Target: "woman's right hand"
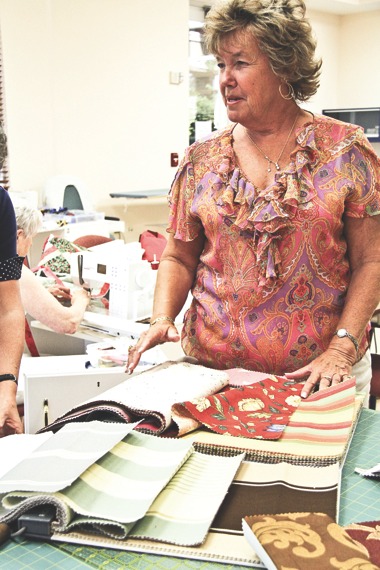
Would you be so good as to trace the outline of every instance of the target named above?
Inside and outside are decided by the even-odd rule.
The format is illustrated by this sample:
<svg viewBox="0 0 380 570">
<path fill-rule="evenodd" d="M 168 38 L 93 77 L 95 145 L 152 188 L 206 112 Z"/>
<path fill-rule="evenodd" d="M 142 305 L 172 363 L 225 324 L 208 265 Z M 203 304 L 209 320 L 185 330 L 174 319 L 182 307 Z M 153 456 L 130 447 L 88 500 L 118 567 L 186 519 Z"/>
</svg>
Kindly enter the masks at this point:
<svg viewBox="0 0 380 570">
<path fill-rule="evenodd" d="M 16 392 L 17 388 L 14 382 L 5 381 L 0 384 L 0 437 L 4 437 L 4 436 L 23 433 L 23 426 L 17 409 L 16 400 Z"/>
<path fill-rule="evenodd" d="M 59 300 L 70 300 L 71 298 L 71 291 L 69 287 L 67 287 L 55 284 L 56 285 L 49 286 L 47 289 L 51 294 Z"/>
<path fill-rule="evenodd" d="M 91 295 L 90 295 L 89 291 L 83 288 L 80 288 L 73 290 L 71 296 L 71 305 L 72 305 L 77 302 L 83 302 L 86 306 L 90 303 L 91 299 Z"/>
<path fill-rule="evenodd" d="M 169 322 L 163 321 L 155 324 L 142 333 L 137 343 L 129 348 L 128 355 L 128 361 L 126 371 L 130 374 L 132 374 L 139 362 L 142 354 L 147 350 L 161 344 L 168 342 L 178 342 L 180 339 L 180 335 L 175 325 L 174 325 Z"/>
</svg>

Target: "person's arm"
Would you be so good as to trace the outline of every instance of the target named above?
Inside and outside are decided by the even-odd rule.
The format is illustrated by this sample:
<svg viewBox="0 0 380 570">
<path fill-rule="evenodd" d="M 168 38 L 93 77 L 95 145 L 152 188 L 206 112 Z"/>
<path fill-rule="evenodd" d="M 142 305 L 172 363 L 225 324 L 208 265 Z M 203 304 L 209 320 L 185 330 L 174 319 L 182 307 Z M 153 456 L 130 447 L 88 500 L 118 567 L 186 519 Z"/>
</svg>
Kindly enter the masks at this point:
<svg viewBox="0 0 380 570">
<path fill-rule="evenodd" d="M 351 272 L 351 278 L 346 297 L 345 305 L 337 327 L 346 329 L 353 337 L 360 341 L 380 299 L 380 215 L 371 217 L 359 219 L 346 217 L 345 222 L 345 228 Z M 299 379 L 309 375 L 301 395 L 306 398 L 319 381 L 321 389 L 338 383 L 351 373 L 352 366 L 356 361 L 356 350 L 352 341 L 348 337 L 340 338 L 333 336 L 327 350 L 308 365 L 292 373 L 285 374 L 290 379 Z M 328 379 L 323 379 L 323 376 L 332 377 L 331 383 Z"/>
<path fill-rule="evenodd" d="M 20 362 L 24 346 L 25 330 L 25 318 L 20 295 L 19 284 L 18 280 L 0 281 L 0 313 L 1 317 L 0 322 L 0 374 L 13 374 L 17 379 L 18 375 Z M 17 384 L 11 380 L 7 380 L 0 382 L 0 437 L 11 434 L 18 433 L 22 433 L 23 430 L 21 421 L 17 410 L 16 400 Z"/>
<path fill-rule="evenodd" d="M 22 302 L 26 312 L 33 318 L 39 321 L 58 333 L 67 334 L 71 334 L 75 333 L 82 319 L 90 300 L 88 293 L 83 289 L 76 290 L 72 293 L 71 300 L 71 307 L 64 307 L 42 284 L 29 268 L 23 266 L 20 282 Z"/>
<path fill-rule="evenodd" d="M 130 351 L 127 368 L 128 373 L 132 373 L 138 363 L 143 352 L 157 345 L 167 342 L 179 342 L 180 336 L 174 324 L 174 320 L 181 310 L 185 303 L 193 283 L 200 255 L 204 245 L 203 235 L 191 241 L 186 242 L 176 239 L 171 234 L 161 257 L 155 290 L 151 323 L 155 323 L 145 332 L 141 336 L 138 342 Z"/>
</svg>

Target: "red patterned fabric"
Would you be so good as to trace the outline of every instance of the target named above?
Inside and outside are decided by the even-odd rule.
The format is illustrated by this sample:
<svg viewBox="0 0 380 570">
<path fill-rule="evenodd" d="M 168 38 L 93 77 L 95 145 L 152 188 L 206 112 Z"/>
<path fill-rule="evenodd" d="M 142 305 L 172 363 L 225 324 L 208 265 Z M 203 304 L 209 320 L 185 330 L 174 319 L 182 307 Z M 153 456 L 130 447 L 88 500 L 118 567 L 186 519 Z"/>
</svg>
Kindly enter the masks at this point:
<svg viewBox="0 0 380 570">
<path fill-rule="evenodd" d="M 289 419 L 301 401 L 300 394 L 303 384 L 293 382 L 281 377 L 271 376 L 254 384 L 231 389 L 214 395 L 183 403 L 182 406 L 197 420 L 217 433 L 249 438 L 270 439 L 279 439 L 288 423 Z"/>
<path fill-rule="evenodd" d="M 370 522 L 354 523 L 346 526 L 345 529 L 349 536 L 362 545 L 367 549 L 371 562 L 380 568 L 380 521 L 368 521 Z"/>
</svg>

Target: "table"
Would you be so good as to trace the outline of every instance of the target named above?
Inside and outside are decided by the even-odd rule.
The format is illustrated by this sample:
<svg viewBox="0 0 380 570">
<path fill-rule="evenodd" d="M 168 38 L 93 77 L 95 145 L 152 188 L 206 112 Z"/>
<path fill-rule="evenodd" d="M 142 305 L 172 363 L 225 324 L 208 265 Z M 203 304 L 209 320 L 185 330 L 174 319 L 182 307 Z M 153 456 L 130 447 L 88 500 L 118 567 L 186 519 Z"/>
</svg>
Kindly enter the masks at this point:
<svg viewBox="0 0 380 570">
<path fill-rule="evenodd" d="M 175 570 L 192 569 L 213 570 L 243 570 L 246 566 L 216 563 L 130 552 L 69 544 L 50 544 L 16 539 L 17 541 L 9 541 L 0 551 L 0 569 L 5 570 L 47 570 L 55 568 L 62 570 L 78 570 L 92 568 L 111 570 L 120 570 L 127 568 L 150 570 Z M 369 468 L 380 461 L 378 438 L 380 431 L 380 413 L 370 410 L 363 410 L 353 437 L 343 471 L 340 506 L 340 524 L 344 525 L 354 522 L 361 522 L 380 519 L 380 504 L 379 481 L 362 477 L 354 472 L 355 467 Z"/>
</svg>

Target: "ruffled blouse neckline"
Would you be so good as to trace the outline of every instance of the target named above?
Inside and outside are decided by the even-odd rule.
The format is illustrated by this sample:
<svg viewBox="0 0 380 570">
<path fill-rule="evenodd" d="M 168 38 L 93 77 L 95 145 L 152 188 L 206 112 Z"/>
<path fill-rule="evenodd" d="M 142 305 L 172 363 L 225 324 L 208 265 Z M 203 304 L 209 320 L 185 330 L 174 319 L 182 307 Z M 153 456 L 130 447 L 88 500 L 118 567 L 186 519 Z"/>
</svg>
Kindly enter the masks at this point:
<svg viewBox="0 0 380 570">
<path fill-rule="evenodd" d="M 310 166 L 316 161 L 318 152 L 315 139 L 316 116 L 313 121 L 305 124 L 296 131 L 297 146 L 291 154 L 289 162 L 285 169 L 275 173 L 275 181 L 264 190 L 258 190 L 239 167 L 233 147 L 233 134 L 234 124 L 227 127 L 219 140 L 217 153 L 213 154 L 211 168 L 223 182 L 217 201 L 223 215 L 235 223 L 242 232 L 248 232 L 256 243 L 257 260 L 261 277 L 260 282 L 267 285 L 274 279 L 278 280 L 282 273 L 280 254 L 278 245 L 283 237 L 294 230 L 293 220 L 300 205 L 309 202 L 315 197 L 316 193 L 312 183 Z"/>
</svg>

